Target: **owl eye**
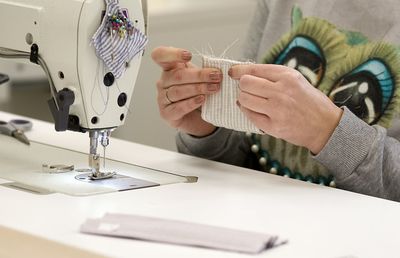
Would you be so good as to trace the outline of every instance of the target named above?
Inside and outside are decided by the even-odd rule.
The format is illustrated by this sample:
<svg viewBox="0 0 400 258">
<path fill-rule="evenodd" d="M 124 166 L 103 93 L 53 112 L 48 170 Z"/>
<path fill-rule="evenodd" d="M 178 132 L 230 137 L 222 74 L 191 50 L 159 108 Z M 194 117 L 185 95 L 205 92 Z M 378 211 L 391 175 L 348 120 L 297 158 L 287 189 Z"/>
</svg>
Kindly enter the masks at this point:
<svg viewBox="0 0 400 258">
<path fill-rule="evenodd" d="M 392 99 L 394 92 L 394 81 L 391 73 L 388 67 L 380 59 L 370 59 L 356 68 L 351 72 L 343 77 L 337 82 L 328 95 L 333 102 L 338 106 L 346 106 L 355 114 L 369 124 L 375 124 L 383 114 Z"/>
<path fill-rule="evenodd" d="M 314 86 L 317 87 L 321 81 L 323 77 L 326 68 L 326 64 L 325 59 L 318 45 L 314 41 L 309 38 L 302 36 L 296 36 L 287 46 L 276 59 L 274 63 L 287 66 L 297 70 L 302 73 L 305 78 Z"/>
</svg>

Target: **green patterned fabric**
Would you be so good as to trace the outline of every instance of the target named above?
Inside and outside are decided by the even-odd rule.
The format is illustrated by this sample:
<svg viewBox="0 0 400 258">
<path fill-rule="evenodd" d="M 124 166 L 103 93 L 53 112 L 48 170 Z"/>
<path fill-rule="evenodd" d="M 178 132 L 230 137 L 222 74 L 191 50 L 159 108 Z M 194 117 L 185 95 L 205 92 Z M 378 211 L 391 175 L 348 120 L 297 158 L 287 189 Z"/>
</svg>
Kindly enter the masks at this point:
<svg viewBox="0 0 400 258">
<path fill-rule="evenodd" d="M 366 106 L 368 110 L 368 115 L 363 111 L 360 118 L 370 124 L 378 124 L 386 128 L 390 127 L 394 116 L 399 113 L 400 94 L 397 85 L 400 85 L 400 68 L 398 47 L 385 42 L 371 42 L 362 33 L 344 30 L 325 20 L 315 17 L 303 17 L 301 10 L 297 5 L 292 8 L 292 29 L 281 38 L 264 56 L 263 63 L 275 63 L 290 66 L 300 71 L 310 82 L 314 86 L 327 95 L 339 106 L 348 101 L 341 96 L 347 87 L 354 86 L 354 82 L 360 84 L 359 93 L 365 88 L 370 91 L 372 84 L 362 84 L 364 80 L 370 80 L 375 83 L 381 85 L 381 99 L 377 98 L 373 99 L 365 97 Z M 304 176 L 308 175 L 319 176 L 329 176 L 328 170 L 312 159 L 307 149 L 299 147 L 273 137 L 263 136 L 261 140 L 261 148 L 268 150 L 272 159 L 277 160 L 284 166 L 295 172 L 299 172 Z M 379 73 L 374 74 L 370 69 L 378 69 Z M 368 76 L 377 77 L 369 79 Z M 386 71 L 384 76 L 381 71 Z M 355 81 L 349 81 L 350 77 Z M 349 95 L 350 99 L 354 95 Z"/>
</svg>

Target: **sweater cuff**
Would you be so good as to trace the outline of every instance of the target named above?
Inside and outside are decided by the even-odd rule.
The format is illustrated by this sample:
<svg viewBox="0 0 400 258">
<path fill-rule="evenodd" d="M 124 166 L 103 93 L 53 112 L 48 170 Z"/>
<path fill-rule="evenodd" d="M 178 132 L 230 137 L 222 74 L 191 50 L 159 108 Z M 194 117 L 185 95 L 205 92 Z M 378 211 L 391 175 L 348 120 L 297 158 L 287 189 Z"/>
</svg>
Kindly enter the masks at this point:
<svg viewBox="0 0 400 258">
<path fill-rule="evenodd" d="M 377 134 L 376 129 L 366 123 L 353 114 L 347 107 L 343 107 L 344 111 L 341 120 L 327 143 L 318 155 L 312 157 L 326 167 L 337 179 L 341 180 L 352 174 L 352 173 L 367 156 Z"/>
<path fill-rule="evenodd" d="M 203 137 L 196 137 L 182 132 L 178 132 L 176 136 L 176 141 L 179 152 L 183 153 L 197 156 L 205 158 L 211 158 L 217 155 L 220 155 L 220 153 L 225 147 L 226 149 L 226 144 L 224 144 L 231 135 L 232 134 L 232 130 L 220 127 L 211 134 L 207 136 Z"/>
</svg>

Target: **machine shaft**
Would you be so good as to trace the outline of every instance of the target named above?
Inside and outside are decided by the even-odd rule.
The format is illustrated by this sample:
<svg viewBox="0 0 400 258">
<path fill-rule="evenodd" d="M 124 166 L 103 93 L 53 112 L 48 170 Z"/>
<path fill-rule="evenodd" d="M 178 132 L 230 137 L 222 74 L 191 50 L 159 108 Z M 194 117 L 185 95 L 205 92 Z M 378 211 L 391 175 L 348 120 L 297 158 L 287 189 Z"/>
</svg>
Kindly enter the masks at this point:
<svg viewBox="0 0 400 258">
<path fill-rule="evenodd" d="M 98 144 L 99 140 L 104 149 L 104 169 L 105 167 L 105 149 L 109 144 L 109 139 L 111 132 L 111 130 L 93 130 L 89 132 L 90 142 L 89 162 L 89 166 L 92 171 L 92 179 L 95 180 L 110 178 L 114 176 L 116 174 L 113 172 L 101 172 L 100 169 L 100 156 L 97 152 Z"/>
</svg>

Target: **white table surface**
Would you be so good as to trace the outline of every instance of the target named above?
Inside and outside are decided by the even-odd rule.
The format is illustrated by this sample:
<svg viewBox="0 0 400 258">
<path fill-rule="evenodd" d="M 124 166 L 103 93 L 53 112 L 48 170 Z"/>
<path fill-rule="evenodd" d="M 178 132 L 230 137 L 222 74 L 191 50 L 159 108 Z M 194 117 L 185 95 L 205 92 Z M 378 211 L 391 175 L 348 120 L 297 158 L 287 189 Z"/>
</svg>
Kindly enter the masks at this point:
<svg viewBox="0 0 400 258">
<path fill-rule="evenodd" d="M 79 228 L 86 218 L 99 217 L 108 212 L 114 212 L 157 217 L 180 220 L 278 235 L 289 240 L 289 244 L 262 253 L 256 257 L 291 258 L 289 257 L 328 258 L 351 256 L 360 258 L 393 257 L 400 257 L 399 245 L 400 241 L 400 203 L 389 201 L 276 176 L 183 155 L 116 139 L 112 140 L 107 152 L 109 158 L 180 174 L 199 176 L 198 184 L 176 184 L 144 189 L 85 197 L 74 197 L 61 194 L 37 195 L 0 186 L 0 225 L 112 257 L 255 257 L 235 253 L 132 240 L 87 235 L 79 233 Z M 79 151 L 87 151 L 89 144 L 88 135 L 70 132 L 59 133 L 55 132 L 52 125 L 41 121 L 33 120 L 33 130 L 26 134 L 33 141 L 44 142 L 57 146 Z M 0 111 L 0 120 L 8 120 L 17 116 Z M 0 179 L 0 183 L 6 182 Z"/>
</svg>

